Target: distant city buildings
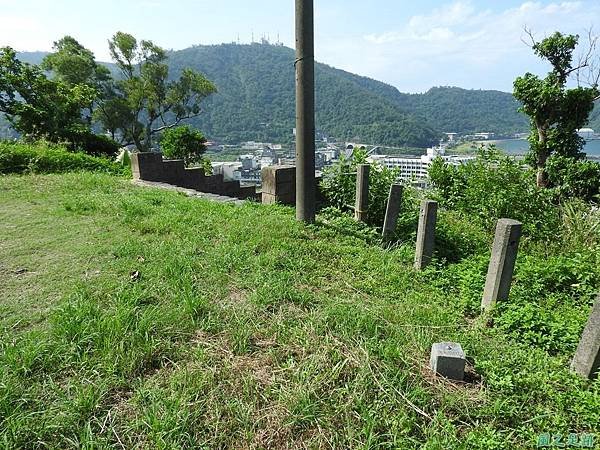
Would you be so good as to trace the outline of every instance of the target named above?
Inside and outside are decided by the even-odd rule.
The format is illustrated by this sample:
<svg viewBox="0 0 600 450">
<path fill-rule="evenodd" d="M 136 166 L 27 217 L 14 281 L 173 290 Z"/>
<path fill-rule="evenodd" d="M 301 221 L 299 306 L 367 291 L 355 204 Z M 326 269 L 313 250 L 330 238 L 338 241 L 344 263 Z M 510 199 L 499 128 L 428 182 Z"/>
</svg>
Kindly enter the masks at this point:
<svg viewBox="0 0 600 450">
<path fill-rule="evenodd" d="M 473 156 L 460 155 L 446 155 L 447 144 L 442 144 L 428 149 L 424 155 L 418 156 L 402 156 L 377 154 L 382 151 L 382 147 L 376 147 L 360 144 L 348 143 L 341 151 L 337 144 L 322 142 L 315 152 L 315 169 L 319 173 L 337 161 L 341 156 L 350 157 L 355 148 L 364 149 L 368 154 L 367 162 L 375 164 L 379 164 L 391 169 L 399 169 L 399 181 L 410 183 L 414 185 L 423 187 L 427 185 L 429 168 L 436 158 L 440 158 L 448 164 L 457 165 L 463 164 L 473 159 Z M 237 162 L 212 162 L 213 174 L 222 174 L 225 180 L 239 181 L 244 184 L 261 184 L 261 174 L 262 168 L 274 165 L 295 165 L 294 155 L 284 156 L 282 145 L 249 141 L 237 146 L 248 153 L 239 155 Z M 456 133 L 447 133 L 449 138 Z"/>
<path fill-rule="evenodd" d="M 428 148 L 426 154 L 419 157 L 393 156 L 391 155 L 379 155 L 373 154 L 368 157 L 368 161 L 372 163 L 377 163 L 391 169 L 400 169 L 399 180 L 421 186 L 425 186 L 427 184 L 429 168 L 436 158 L 440 158 L 448 164 L 455 165 L 461 165 L 475 158 L 471 156 L 445 155 L 446 147 L 442 144 L 436 147 Z"/>
</svg>

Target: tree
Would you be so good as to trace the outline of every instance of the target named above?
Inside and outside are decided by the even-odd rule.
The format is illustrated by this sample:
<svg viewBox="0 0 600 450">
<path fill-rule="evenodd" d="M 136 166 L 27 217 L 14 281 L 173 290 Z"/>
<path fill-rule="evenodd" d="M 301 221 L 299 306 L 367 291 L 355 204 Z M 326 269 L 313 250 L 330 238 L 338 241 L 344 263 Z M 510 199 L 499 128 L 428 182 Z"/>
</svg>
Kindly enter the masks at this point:
<svg viewBox="0 0 600 450">
<path fill-rule="evenodd" d="M 8 119 L 16 130 L 28 137 L 36 138 L 45 138 L 52 141 L 64 140 L 69 141 L 73 134 L 80 133 L 86 129 L 86 125 L 81 118 L 81 110 L 89 104 L 95 96 L 94 90 L 87 86 L 78 84 L 70 86 L 59 80 L 49 80 L 39 67 L 23 63 L 16 58 L 16 53 L 11 47 L 6 47 L 0 50 L 0 112 L 5 113 Z"/>
<path fill-rule="evenodd" d="M 97 102 L 109 97 L 111 92 L 112 77 L 108 68 L 97 63 L 92 52 L 81 45 L 77 40 L 70 36 L 66 36 L 53 44 L 55 52 L 45 57 L 41 65 L 42 68 L 53 72 L 57 80 L 63 82 L 69 86 L 84 85 L 94 89 L 96 93 L 96 97 L 87 105 L 88 113 L 86 117 L 87 124 L 91 125 L 94 111 L 94 107 Z"/>
<path fill-rule="evenodd" d="M 82 150 L 89 154 L 114 156 L 118 149 L 118 144 L 110 139 L 95 134 L 90 130 L 90 119 L 83 117 L 83 112 L 89 109 L 97 97 L 97 92 L 95 88 L 85 84 L 72 84 L 64 81 L 59 78 L 51 79 L 46 76 L 40 67 L 21 62 L 16 57 L 16 53 L 12 48 L 6 47 L 0 50 L 0 112 L 4 113 L 13 127 L 27 139 L 43 139 L 53 142 L 66 143 L 72 150 Z"/>
<path fill-rule="evenodd" d="M 536 55 L 548 61 L 553 68 L 544 79 L 530 73 L 516 79 L 514 83 L 514 95 L 522 104 L 522 111 L 530 117 L 532 131 L 529 138 L 530 146 L 530 161 L 537 171 L 537 186 L 542 187 L 549 187 L 549 181 L 546 165 L 549 158 L 553 153 L 575 159 L 582 159 L 584 140 L 577 134 L 577 130 L 585 126 L 598 94 L 598 76 L 591 76 L 589 87 L 567 88 L 567 81 L 574 76 L 579 83 L 583 69 L 587 69 L 591 75 L 594 70 L 592 58 L 597 39 L 590 37 L 590 44 L 587 53 L 581 57 L 577 64 L 573 64 L 573 53 L 579 41 L 579 35 L 565 35 L 557 32 L 537 43 L 532 37 L 532 47 Z"/>
<path fill-rule="evenodd" d="M 180 126 L 168 129 L 163 132 L 160 143 L 163 154 L 168 158 L 177 159 L 183 159 L 186 165 L 190 165 L 204 160 L 202 156 L 205 153 L 207 140 L 201 132 L 187 125 L 185 126 Z"/>
<path fill-rule="evenodd" d="M 166 52 L 150 41 L 144 40 L 138 41 L 131 34 L 117 32 L 109 42 L 110 53 L 122 75 L 122 79 L 116 82 L 115 96 L 111 98 L 98 115 L 105 129 L 114 134 L 120 133 L 125 144 L 134 144 L 139 151 L 151 151 L 153 136 L 166 130 L 178 126 L 182 121 L 198 116 L 201 112 L 200 102 L 206 97 L 216 92 L 216 86 L 201 74 L 190 69 L 183 69 L 178 81 L 170 81 Z"/>
</svg>

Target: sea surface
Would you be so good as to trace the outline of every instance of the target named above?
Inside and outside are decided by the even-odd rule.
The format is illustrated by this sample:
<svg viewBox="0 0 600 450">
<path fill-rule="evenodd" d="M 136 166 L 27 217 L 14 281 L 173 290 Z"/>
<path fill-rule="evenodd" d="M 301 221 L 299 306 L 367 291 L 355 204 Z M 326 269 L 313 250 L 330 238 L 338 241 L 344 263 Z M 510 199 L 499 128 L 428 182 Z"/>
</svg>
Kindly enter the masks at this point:
<svg viewBox="0 0 600 450">
<path fill-rule="evenodd" d="M 511 140 L 507 140 L 489 141 L 496 145 L 507 153 L 517 155 L 521 155 L 527 153 L 529 147 L 527 141 L 522 139 L 513 139 Z M 600 140 L 591 140 L 586 143 L 584 150 L 587 156 L 595 159 L 600 157 Z"/>
</svg>

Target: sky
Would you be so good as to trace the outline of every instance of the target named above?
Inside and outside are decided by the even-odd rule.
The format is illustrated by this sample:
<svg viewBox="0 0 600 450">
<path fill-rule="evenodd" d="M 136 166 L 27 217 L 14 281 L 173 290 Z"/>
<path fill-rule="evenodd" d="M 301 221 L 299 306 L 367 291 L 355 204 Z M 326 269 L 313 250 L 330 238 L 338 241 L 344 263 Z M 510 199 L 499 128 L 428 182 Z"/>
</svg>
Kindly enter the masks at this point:
<svg viewBox="0 0 600 450">
<path fill-rule="evenodd" d="M 434 86 L 456 86 L 472 89 L 492 89 L 511 91 L 513 79 L 528 71 L 542 75 L 549 68 L 536 57 L 524 42 L 526 26 L 540 39 L 556 30 L 586 36 L 590 29 L 600 33 L 600 0 L 563 1 L 481 0 L 315 0 L 315 55 L 317 60 L 332 66 L 389 83 L 403 92 L 423 92 Z M 294 47 L 294 0 L 53 0 L 0 0 L 0 46 L 10 46 L 20 51 L 50 50 L 53 42 L 68 34 L 93 51 L 99 60 L 110 61 L 107 41 L 116 31 L 125 31 L 139 38 L 150 39 L 164 48 L 176 50 L 199 44 L 213 44 L 238 41 L 247 43 L 265 36 L 290 47 Z"/>
</svg>

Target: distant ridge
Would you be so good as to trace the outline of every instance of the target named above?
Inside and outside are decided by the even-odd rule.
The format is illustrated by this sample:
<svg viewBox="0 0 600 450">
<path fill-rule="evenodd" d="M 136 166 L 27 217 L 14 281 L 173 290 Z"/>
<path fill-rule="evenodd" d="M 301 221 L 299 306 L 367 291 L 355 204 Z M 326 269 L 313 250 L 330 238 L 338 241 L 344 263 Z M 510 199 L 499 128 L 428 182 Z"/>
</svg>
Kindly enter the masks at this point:
<svg viewBox="0 0 600 450">
<path fill-rule="evenodd" d="M 426 147 L 436 142 L 444 132 L 470 133 L 475 132 L 491 132 L 501 135 L 510 135 L 528 130 L 528 119 L 517 111 L 519 105 L 509 92 L 461 89 L 456 87 L 435 87 L 423 94 L 406 94 L 387 84 L 318 63 L 316 63 L 316 77 L 317 129 L 326 135 L 344 140 L 394 146 Z M 283 46 L 256 43 L 247 45 L 231 44 L 205 46 L 201 45 L 169 53 L 170 72 L 175 77 L 186 66 L 204 72 L 217 85 L 219 93 L 205 101 L 205 112 L 191 123 L 202 130 L 212 139 L 227 143 L 236 143 L 248 140 L 289 142 L 293 139 L 294 115 L 294 50 Z M 19 58 L 29 63 L 39 63 L 47 53 L 41 52 L 19 53 Z"/>
</svg>

